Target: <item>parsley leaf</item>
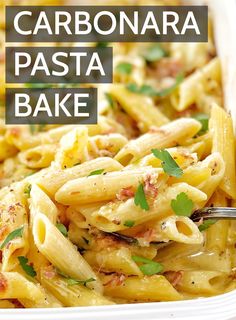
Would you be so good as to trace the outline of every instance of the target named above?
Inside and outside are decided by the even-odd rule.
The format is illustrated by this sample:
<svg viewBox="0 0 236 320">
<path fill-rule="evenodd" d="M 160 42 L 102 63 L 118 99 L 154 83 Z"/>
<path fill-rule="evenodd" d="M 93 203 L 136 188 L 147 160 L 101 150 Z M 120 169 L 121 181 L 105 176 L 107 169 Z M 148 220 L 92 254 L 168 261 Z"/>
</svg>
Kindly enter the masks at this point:
<svg viewBox="0 0 236 320">
<path fill-rule="evenodd" d="M 148 205 L 144 191 L 143 184 L 140 184 L 138 187 L 138 188 L 135 194 L 134 201 L 134 202 L 136 206 L 140 206 L 143 210 L 148 211 L 149 209 L 149 205 Z"/>
<path fill-rule="evenodd" d="M 115 104 L 115 103 L 111 94 L 109 93 L 105 93 L 105 96 L 111 108 L 114 108 Z"/>
<path fill-rule="evenodd" d="M 159 97 L 163 97 L 167 96 L 173 92 L 183 81 L 184 80 L 184 76 L 182 73 L 178 75 L 177 76 L 175 80 L 175 83 L 171 86 L 168 88 L 164 89 L 160 91 L 159 91 L 158 95 Z"/>
<path fill-rule="evenodd" d="M 154 44 L 154 45 L 148 48 L 147 52 L 143 55 L 144 59 L 148 62 L 153 62 L 157 61 L 166 56 L 168 56 L 168 54 L 166 50 L 162 48 L 163 47 L 159 44 Z"/>
<path fill-rule="evenodd" d="M 32 186 L 31 184 L 30 184 L 26 186 L 24 190 L 24 193 L 27 197 L 28 199 L 30 196 L 30 194 Z"/>
<path fill-rule="evenodd" d="M 167 150 L 164 150 L 152 149 L 152 152 L 154 156 L 162 161 L 162 167 L 165 173 L 166 173 L 170 176 L 173 176 L 178 178 L 182 176 L 183 175 L 183 171 L 178 165 Z"/>
<path fill-rule="evenodd" d="M 206 230 L 207 229 L 212 225 L 216 223 L 218 221 L 215 219 L 210 219 L 206 220 L 198 227 L 201 232 Z"/>
<path fill-rule="evenodd" d="M 148 95 L 148 96 L 157 97 L 163 97 L 167 96 L 173 92 L 179 85 L 182 82 L 184 78 L 183 74 L 181 74 L 176 77 L 176 80 L 174 84 L 168 88 L 164 89 L 159 91 L 149 85 L 145 85 L 145 84 L 140 87 L 137 86 L 137 84 L 133 83 L 128 84 L 126 87 L 129 91 L 139 94 Z"/>
<path fill-rule="evenodd" d="M 145 258 L 138 256 L 132 256 L 132 260 L 137 263 L 144 263 L 138 267 L 140 268 L 140 269 L 144 275 L 148 275 L 149 276 L 159 273 L 163 271 L 163 267 L 162 264 L 159 263 L 146 258 Z"/>
<path fill-rule="evenodd" d="M 130 91 L 135 93 L 140 94 L 151 96 L 156 96 L 156 92 L 157 93 L 155 89 L 148 85 L 143 85 L 140 87 L 138 87 L 138 85 L 134 83 L 131 83 L 127 85 L 126 88 Z"/>
<path fill-rule="evenodd" d="M 126 220 L 124 223 L 124 226 L 130 227 L 130 228 L 134 226 L 135 225 L 135 221 L 130 220 Z"/>
<path fill-rule="evenodd" d="M 181 193 L 177 195 L 176 199 L 173 199 L 171 202 L 171 207 L 177 216 L 185 216 L 190 217 L 192 213 L 193 207 L 194 205 L 192 200 L 188 197 L 186 193 L 182 192 Z"/>
<path fill-rule="evenodd" d="M 87 284 L 87 283 L 92 282 L 97 280 L 93 278 L 86 279 L 88 280 L 77 280 L 70 278 L 69 278 L 65 281 L 67 281 L 68 286 L 79 285 L 84 285 L 86 288 Z"/>
<path fill-rule="evenodd" d="M 104 171 L 104 169 L 97 169 L 99 170 L 92 171 L 88 176 L 89 178 L 89 176 L 98 175 L 102 174 Z"/>
<path fill-rule="evenodd" d="M 133 67 L 132 64 L 126 62 L 123 62 L 119 63 L 116 67 L 116 71 L 121 74 L 125 75 L 129 75 L 132 71 Z"/>
<path fill-rule="evenodd" d="M 57 223 L 56 226 L 59 231 L 66 237 L 68 237 L 68 233 L 67 229 L 64 224 L 60 223 Z"/>
<path fill-rule="evenodd" d="M 207 114 L 201 113 L 199 113 L 192 116 L 192 117 L 201 123 L 202 127 L 198 133 L 198 135 L 202 135 L 208 131 L 209 127 L 209 116 Z"/>
<path fill-rule="evenodd" d="M 19 256 L 18 259 L 20 264 L 22 268 L 29 276 L 34 277 L 38 274 L 36 272 L 33 267 L 33 265 L 32 267 L 29 263 L 28 265 L 28 258 L 27 258 L 23 256 Z"/>
<path fill-rule="evenodd" d="M 8 235 L 2 243 L 0 247 L 1 250 L 12 240 L 19 237 L 22 237 L 24 228 L 23 226 L 21 227 L 17 229 L 16 229 L 10 233 Z"/>
</svg>

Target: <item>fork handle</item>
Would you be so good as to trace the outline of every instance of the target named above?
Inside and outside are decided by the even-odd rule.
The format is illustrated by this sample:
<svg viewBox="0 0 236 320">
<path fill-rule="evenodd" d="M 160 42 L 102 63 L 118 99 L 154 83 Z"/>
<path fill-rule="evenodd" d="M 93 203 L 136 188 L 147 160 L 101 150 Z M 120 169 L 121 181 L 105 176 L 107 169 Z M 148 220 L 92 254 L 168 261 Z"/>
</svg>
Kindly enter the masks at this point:
<svg viewBox="0 0 236 320">
<path fill-rule="evenodd" d="M 207 207 L 194 211 L 194 212 L 191 217 L 190 217 L 192 221 L 196 222 L 200 220 L 201 218 L 206 219 L 212 218 L 217 219 L 236 219 L 236 208 L 224 207 Z"/>
</svg>

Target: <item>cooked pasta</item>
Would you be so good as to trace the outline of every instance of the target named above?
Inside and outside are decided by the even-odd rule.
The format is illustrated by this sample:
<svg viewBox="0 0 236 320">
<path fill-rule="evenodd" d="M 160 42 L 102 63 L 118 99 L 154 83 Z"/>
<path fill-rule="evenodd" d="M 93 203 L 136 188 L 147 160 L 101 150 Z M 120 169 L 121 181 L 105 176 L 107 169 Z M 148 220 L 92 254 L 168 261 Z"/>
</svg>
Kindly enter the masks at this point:
<svg viewBox="0 0 236 320">
<path fill-rule="evenodd" d="M 191 215 L 197 209 L 212 206 L 217 207 L 236 206 L 236 180 L 235 139 L 232 117 L 224 110 L 221 63 L 215 49 L 213 37 L 209 27 L 209 43 L 139 43 L 113 43 L 114 63 L 113 84 L 89 85 L 98 88 L 98 125 L 4 125 L 4 112 L 3 71 L 0 75 L 0 193 L 0 308 L 43 308 L 112 305 L 119 303 L 170 301 L 212 296 L 235 289 L 236 256 L 235 252 L 236 232 L 236 223 L 229 220 L 192 222 Z M 3 16 L 3 5 L 0 9 L 0 70 L 4 70 Z M 58 5 L 66 2 L 38 0 L 33 5 Z M 154 0 L 151 4 L 180 4 L 180 1 Z M 137 0 L 132 3 L 147 5 L 146 1 Z M 150 89 L 143 92 L 135 89 L 144 87 Z M 21 0 L 16 3 L 27 4 Z M 121 4 L 131 3 L 125 0 Z M 8 0 L 9 5 L 15 2 Z"/>
</svg>

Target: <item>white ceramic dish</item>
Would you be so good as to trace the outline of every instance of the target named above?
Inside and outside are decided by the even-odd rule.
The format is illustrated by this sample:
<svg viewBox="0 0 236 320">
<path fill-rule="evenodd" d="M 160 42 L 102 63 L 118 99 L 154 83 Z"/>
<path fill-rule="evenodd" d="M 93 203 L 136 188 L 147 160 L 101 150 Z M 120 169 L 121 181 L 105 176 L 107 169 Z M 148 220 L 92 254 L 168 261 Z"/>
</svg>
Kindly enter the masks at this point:
<svg viewBox="0 0 236 320">
<path fill-rule="evenodd" d="M 169 319 L 208 320 L 212 319 L 217 320 L 231 320 L 236 319 L 236 310 L 235 306 L 236 296 L 236 289 L 235 291 L 214 297 L 185 301 L 121 305 L 98 307 L 85 307 L 57 309 L 0 309 L 0 319 L 5 320 L 98 320 L 155 320 L 153 319 L 165 320 Z M 236 64 L 234 60 L 236 59 L 236 43 L 235 39 L 236 31 L 236 0 L 207 0 L 212 11 L 215 24 L 215 30 L 216 42 L 218 53 L 222 61 L 225 98 L 225 104 L 227 108 L 231 113 L 234 119 L 236 129 Z M 200 1 L 185 0 L 186 4 L 189 3 L 200 4 Z"/>
</svg>

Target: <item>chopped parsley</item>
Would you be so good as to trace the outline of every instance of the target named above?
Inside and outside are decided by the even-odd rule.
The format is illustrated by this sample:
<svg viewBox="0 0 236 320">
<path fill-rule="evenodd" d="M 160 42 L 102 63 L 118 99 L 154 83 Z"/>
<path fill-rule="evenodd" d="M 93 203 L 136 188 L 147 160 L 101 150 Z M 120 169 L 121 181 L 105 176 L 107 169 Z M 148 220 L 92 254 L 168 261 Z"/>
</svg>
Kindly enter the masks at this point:
<svg viewBox="0 0 236 320">
<path fill-rule="evenodd" d="M 130 220 L 126 220 L 124 223 L 124 226 L 131 228 L 132 227 L 135 225 L 135 221 Z"/>
<path fill-rule="evenodd" d="M 68 237 L 68 233 L 67 229 L 64 224 L 60 223 L 57 223 L 56 226 L 59 231 L 66 237 Z"/>
<path fill-rule="evenodd" d="M 168 88 L 164 89 L 159 91 L 149 85 L 145 85 L 145 84 L 140 87 L 137 84 L 133 83 L 128 84 L 126 87 L 129 91 L 139 94 L 146 95 L 153 97 L 163 97 L 167 96 L 173 92 L 179 85 L 183 80 L 184 78 L 183 74 L 181 74 L 176 77 L 176 80 L 174 84 Z"/>
<path fill-rule="evenodd" d="M 163 271 L 163 267 L 162 264 L 159 263 L 146 258 L 145 258 L 138 256 L 132 256 L 132 260 L 137 263 L 142 263 L 139 267 L 143 274 L 149 276 L 159 273 Z"/>
<path fill-rule="evenodd" d="M 207 114 L 201 113 L 199 113 L 192 116 L 192 117 L 201 123 L 202 127 L 198 133 L 198 135 L 202 135 L 206 133 L 208 131 L 209 127 L 209 116 Z"/>
<path fill-rule="evenodd" d="M 159 44 L 158 43 L 151 46 L 150 46 L 143 56 L 146 61 L 149 62 L 153 62 L 158 61 L 162 58 L 168 56 L 168 54 L 166 50 Z"/>
<path fill-rule="evenodd" d="M 182 176 L 183 172 L 183 171 L 178 165 L 167 150 L 164 150 L 152 149 L 152 152 L 155 157 L 162 161 L 162 167 L 165 173 L 166 173 L 170 176 L 173 176 L 178 178 Z"/>
<path fill-rule="evenodd" d="M 93 171 L 87 176 L 89 177 L 90 176 L 99 175 L 103 173 L 104 171 L 104 169 L 99 169 L 94 171 Z"/>
<path fill-rule="evenodd" d="M 89 283 L 97 280 L 93 278 L 91 278 L 84 280 L 76 280 L 71 278 L 67 278 L 69 279 L 66 279 L 66 281 L 68 285 L 69 286 L 78 285 L 82 285 L 86 287 L 87 285 L 87 283 Z"/>
<path fill-rule="evenodd" d="M 26 273 L 27 274 L 32 277 L 35 277 L 37 274 L 33 267 L 29 264 L 28 263 L 28 258 L 27 258 L 23 256 L 19 256 L 18 259 L 20 264 L 22 268 Z"/>
<path fill-rule="evenodd" d="M 32 188 L 32 185 L 30 184 L 26 186 L 24 190 L 24 193 L 27 197 L 28 199 L 30 197 L 30 193 Z"/>
<path fill-rule="evenodd" d="M 110 107 L 113 108 L 114 108 L 115 104 L 114 100 L 111 94 L 109 93 L 105 93 L 105 96 L 108 102 Z"/>
<path fill-rule="evenodd" d="M 138 188 L 135 194 L 134 201 L 134 202 L 136 206 L 140 206 L 142 210 L 148 211 L 149 209 L 149 205 L 148 205 L 144 191 L 143 183 L 142 185 L 141 183 L 138 187 Z"/>
<path fill-rule="evenodd" d="M 132 72 L 133 67 L 132 64 L 125 62 L 121 62 L 123 63 L 119 63 L 116 67 L 116 70 L 119 74 L 128 75 Z"/>
<path fill-rule="evenodd" d="M 206 220 L 198 227 L 201 232 L 206 230 L 207 229 L 212 225 L 216 223 L 218 221 L 215 219 L 210 219 Z"/>
<path fill-rule="evenodd" d="M 181 193 L 177 195 L 176 199 L 173 199 L 171 202 L 171 207 L 177 216 L 185 216 L 189 217 L 191 216 L 194 205 L 192 200 L 188 197 L 186 193 L 182 192 Z"/>
<path fill-rule="evenodd" d="M 19 237 L 22 237 L 24 228 L 23 226 L 21 227 L 17 229 L 16 229 L 10 233 L 8 235 L 2 243 L 0 247 L 1 250 L 12 240 Z"/>
</svg>

